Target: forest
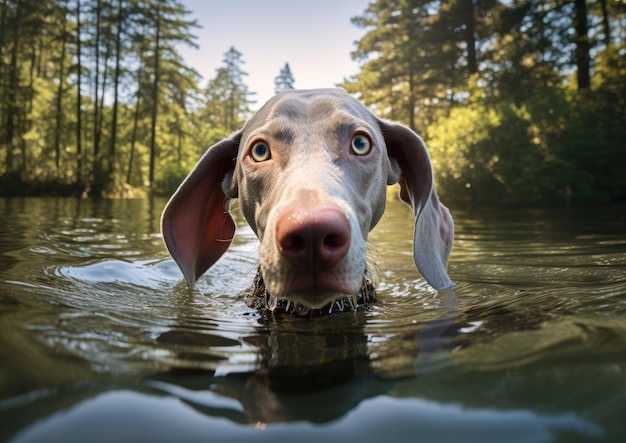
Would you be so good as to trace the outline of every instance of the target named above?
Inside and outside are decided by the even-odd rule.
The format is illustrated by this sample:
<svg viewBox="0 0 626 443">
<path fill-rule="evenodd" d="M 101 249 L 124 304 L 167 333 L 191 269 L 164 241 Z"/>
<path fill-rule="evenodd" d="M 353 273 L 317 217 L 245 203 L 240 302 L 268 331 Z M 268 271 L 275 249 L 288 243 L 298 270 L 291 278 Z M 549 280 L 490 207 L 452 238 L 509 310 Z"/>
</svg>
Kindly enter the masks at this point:
<svg viewBox="0 0 626 443">
<path fill-rule="evenodd" d="M 355 43 L 352 57 L 359 62 L 360 72 L 339 84 L 384 118 L 394 119 L 414 129 L 426 140 L 433 162 L 438 191 L 447 202 L 549 204 L 609 203 L 626 200 L 626 2 L 622 0 L 376 0 L 352 19 L 353 25 L 364 30 L 363 37 Z M 225 41 L 222 65 L 206 83 L 178 54 L 179 45 L 198 45 L 194 33 L 199 26 L 181 0 L 0 0 L 0 195 L 73 195 L 87 197 L 130 197 L 171 194 L 206 148 L 240 127 L 251 114 L 252 94 L 245 82 L 244 55 Z M 287 62 L 276 78 L 276 92 L 293 87 L 294 81 Z"/>
</svg>

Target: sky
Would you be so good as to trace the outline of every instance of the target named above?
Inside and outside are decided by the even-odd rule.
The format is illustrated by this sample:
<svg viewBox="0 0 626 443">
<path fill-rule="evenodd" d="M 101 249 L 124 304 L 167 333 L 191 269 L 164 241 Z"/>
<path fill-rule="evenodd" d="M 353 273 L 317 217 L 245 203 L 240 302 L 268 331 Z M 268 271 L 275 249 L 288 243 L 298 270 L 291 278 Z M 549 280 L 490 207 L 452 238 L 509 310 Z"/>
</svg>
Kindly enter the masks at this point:
<svg viewBox="0 0 626 443">
<path fill-rule="evenodd" d="M 250 91 L 257 93 L 252 98 L 258 102 L 251 107 L 255 110 L 274 95 L 274 79 L 287 61 L 295 80 L 294 86 L 298 89 L 333 87 L 360 70 L 358 64 L 352 60 L 350 54 L 355 48 L 355 42 L 366 33 L 352 24 L 350 19 L 363 13 L 371 0 L 181 0 L 186 8 L 192 12 L 189 18 L 197 20 L 201 28 L 194 31 L 199 49 L 180 47 L 180 53 L 186 63 L 197 70 L 203 78 L 202 86 L 215 77 L 216 69 L 222 66 L 224 53 L 232 46 L 242 53 L 243 68 L 248 74 L 244 80 Z"/>
</svg>

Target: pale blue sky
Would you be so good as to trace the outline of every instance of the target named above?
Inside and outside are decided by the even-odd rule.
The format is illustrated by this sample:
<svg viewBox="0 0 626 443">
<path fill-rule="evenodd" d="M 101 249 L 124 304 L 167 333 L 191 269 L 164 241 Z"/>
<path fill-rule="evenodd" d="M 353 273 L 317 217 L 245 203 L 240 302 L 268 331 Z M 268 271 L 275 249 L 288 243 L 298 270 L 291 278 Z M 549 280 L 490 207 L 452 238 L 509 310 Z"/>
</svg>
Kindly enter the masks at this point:
<svg viewBox="0 0 626 443">
<path fill-rule="evenodd" d="M 310 1 L 288 0 L 182 0 L 186 7 L 192 11 L 192 18 L 197 19 L 202 28 L 195 31 L 200 49 L 181 48 L 181 54 L 187 63 L 196 69 L 204 78 L 202 85 L 215 76 L 215 70 L 222 65 L 223 54 L 232 46 L 243 53 L 244 69 L 248 74 L 246 82 L 251 91 L 257 92 L 255 109 L 273 95 L 275 78 L 285 62 L 289 63 L 295 79 L 295 87 L 299 89 L 322 87 L 332 87 L 347 77 L 358 72 L 358 64 L 352 60 L 350 54 L 355 48 L 354 42 L 364 36 L 364 31 L 352 25 L 350 18 L 362 14 L 370 0 L 314 0 Z"/>
</svg>

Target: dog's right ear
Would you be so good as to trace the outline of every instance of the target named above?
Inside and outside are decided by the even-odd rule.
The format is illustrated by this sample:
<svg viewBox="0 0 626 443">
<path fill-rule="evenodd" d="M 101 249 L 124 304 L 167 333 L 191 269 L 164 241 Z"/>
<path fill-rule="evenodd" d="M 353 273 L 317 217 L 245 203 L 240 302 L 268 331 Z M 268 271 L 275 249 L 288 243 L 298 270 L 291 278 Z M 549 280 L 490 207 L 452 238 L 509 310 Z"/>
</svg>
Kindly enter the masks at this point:
<svg viewBox="0 0 626 443">
<path fill-rule="evenodd" d="M 228 189 L 230 197 L 225 194 L 222 184 L 230 186 L 237 156 L 241 135 L 241 131 L 214 145 L 208 149 L 168 202 L 163 212 L 161 220 L 161 229 L 165 245 L 184 275 L 189 288 L 193 288 L 197 279 L 224 254 L 231 242 L 235 232 L 235 223 L 228 210 L 228 201 L 237 189 Z"/>
<path fill-rule="evenodd" d="M 434 186 L 432 165 L 425 145 L 421 138 L 413 131 L 399 124 L 377 120 L 385 141 L 389 158 L 396 162 L 401 171 L 399 179 L 401 199 L 412 208 L 415 218 L 413 249 L 415 264 L 420 272 L 431 286 L 438 290 L 454 286 L 448 275 L 446 270 L 453 240 L 454 226 L 452 218 L 447 208 L 440 203 Z"/>
</svg>

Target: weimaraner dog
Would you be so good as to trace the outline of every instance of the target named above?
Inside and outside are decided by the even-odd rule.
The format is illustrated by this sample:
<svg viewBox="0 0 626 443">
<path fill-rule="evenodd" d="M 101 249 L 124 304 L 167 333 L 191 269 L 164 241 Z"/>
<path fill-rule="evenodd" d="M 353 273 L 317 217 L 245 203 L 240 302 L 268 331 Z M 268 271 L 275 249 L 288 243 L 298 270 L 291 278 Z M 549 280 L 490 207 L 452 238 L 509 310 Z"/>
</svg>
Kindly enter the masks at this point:
<svg viewBox="0 0 626 443">
<path fill-rule="evenodd" d="M 238 198 L 243 215 L 260 240 L 260 271 L 266 290 L 273 298 L 309 308 L 319 308 L 347 296 L 354 300 L 361 287 L 366 270 L 366 243 L 369 233 L 381 218 L 386 204 L 386 186 L 400 182 L 400 198 L 411 206 L 415 219 L 413 253 L 417 268 L 432 287 L 442 289 L 453 285 L 446 271 L 453 238 L 453 220 L 447 208 L 440 203 L 434 187 L 432 167 L 426 147 L 419 136 L 406 127 L 379 119 L 357 100 L 341 89 L 287 91 L 270 99 L 238 132 L 209 148 L 169 201 L 162 215 L 162 234 L 168 250 L 180 268 L 189 287 L 193 288 L 197 279 L 221 257 L 229 247 L 235 231 L 235 224 L 229 212 L 229 200 Z"/>
</svg>

